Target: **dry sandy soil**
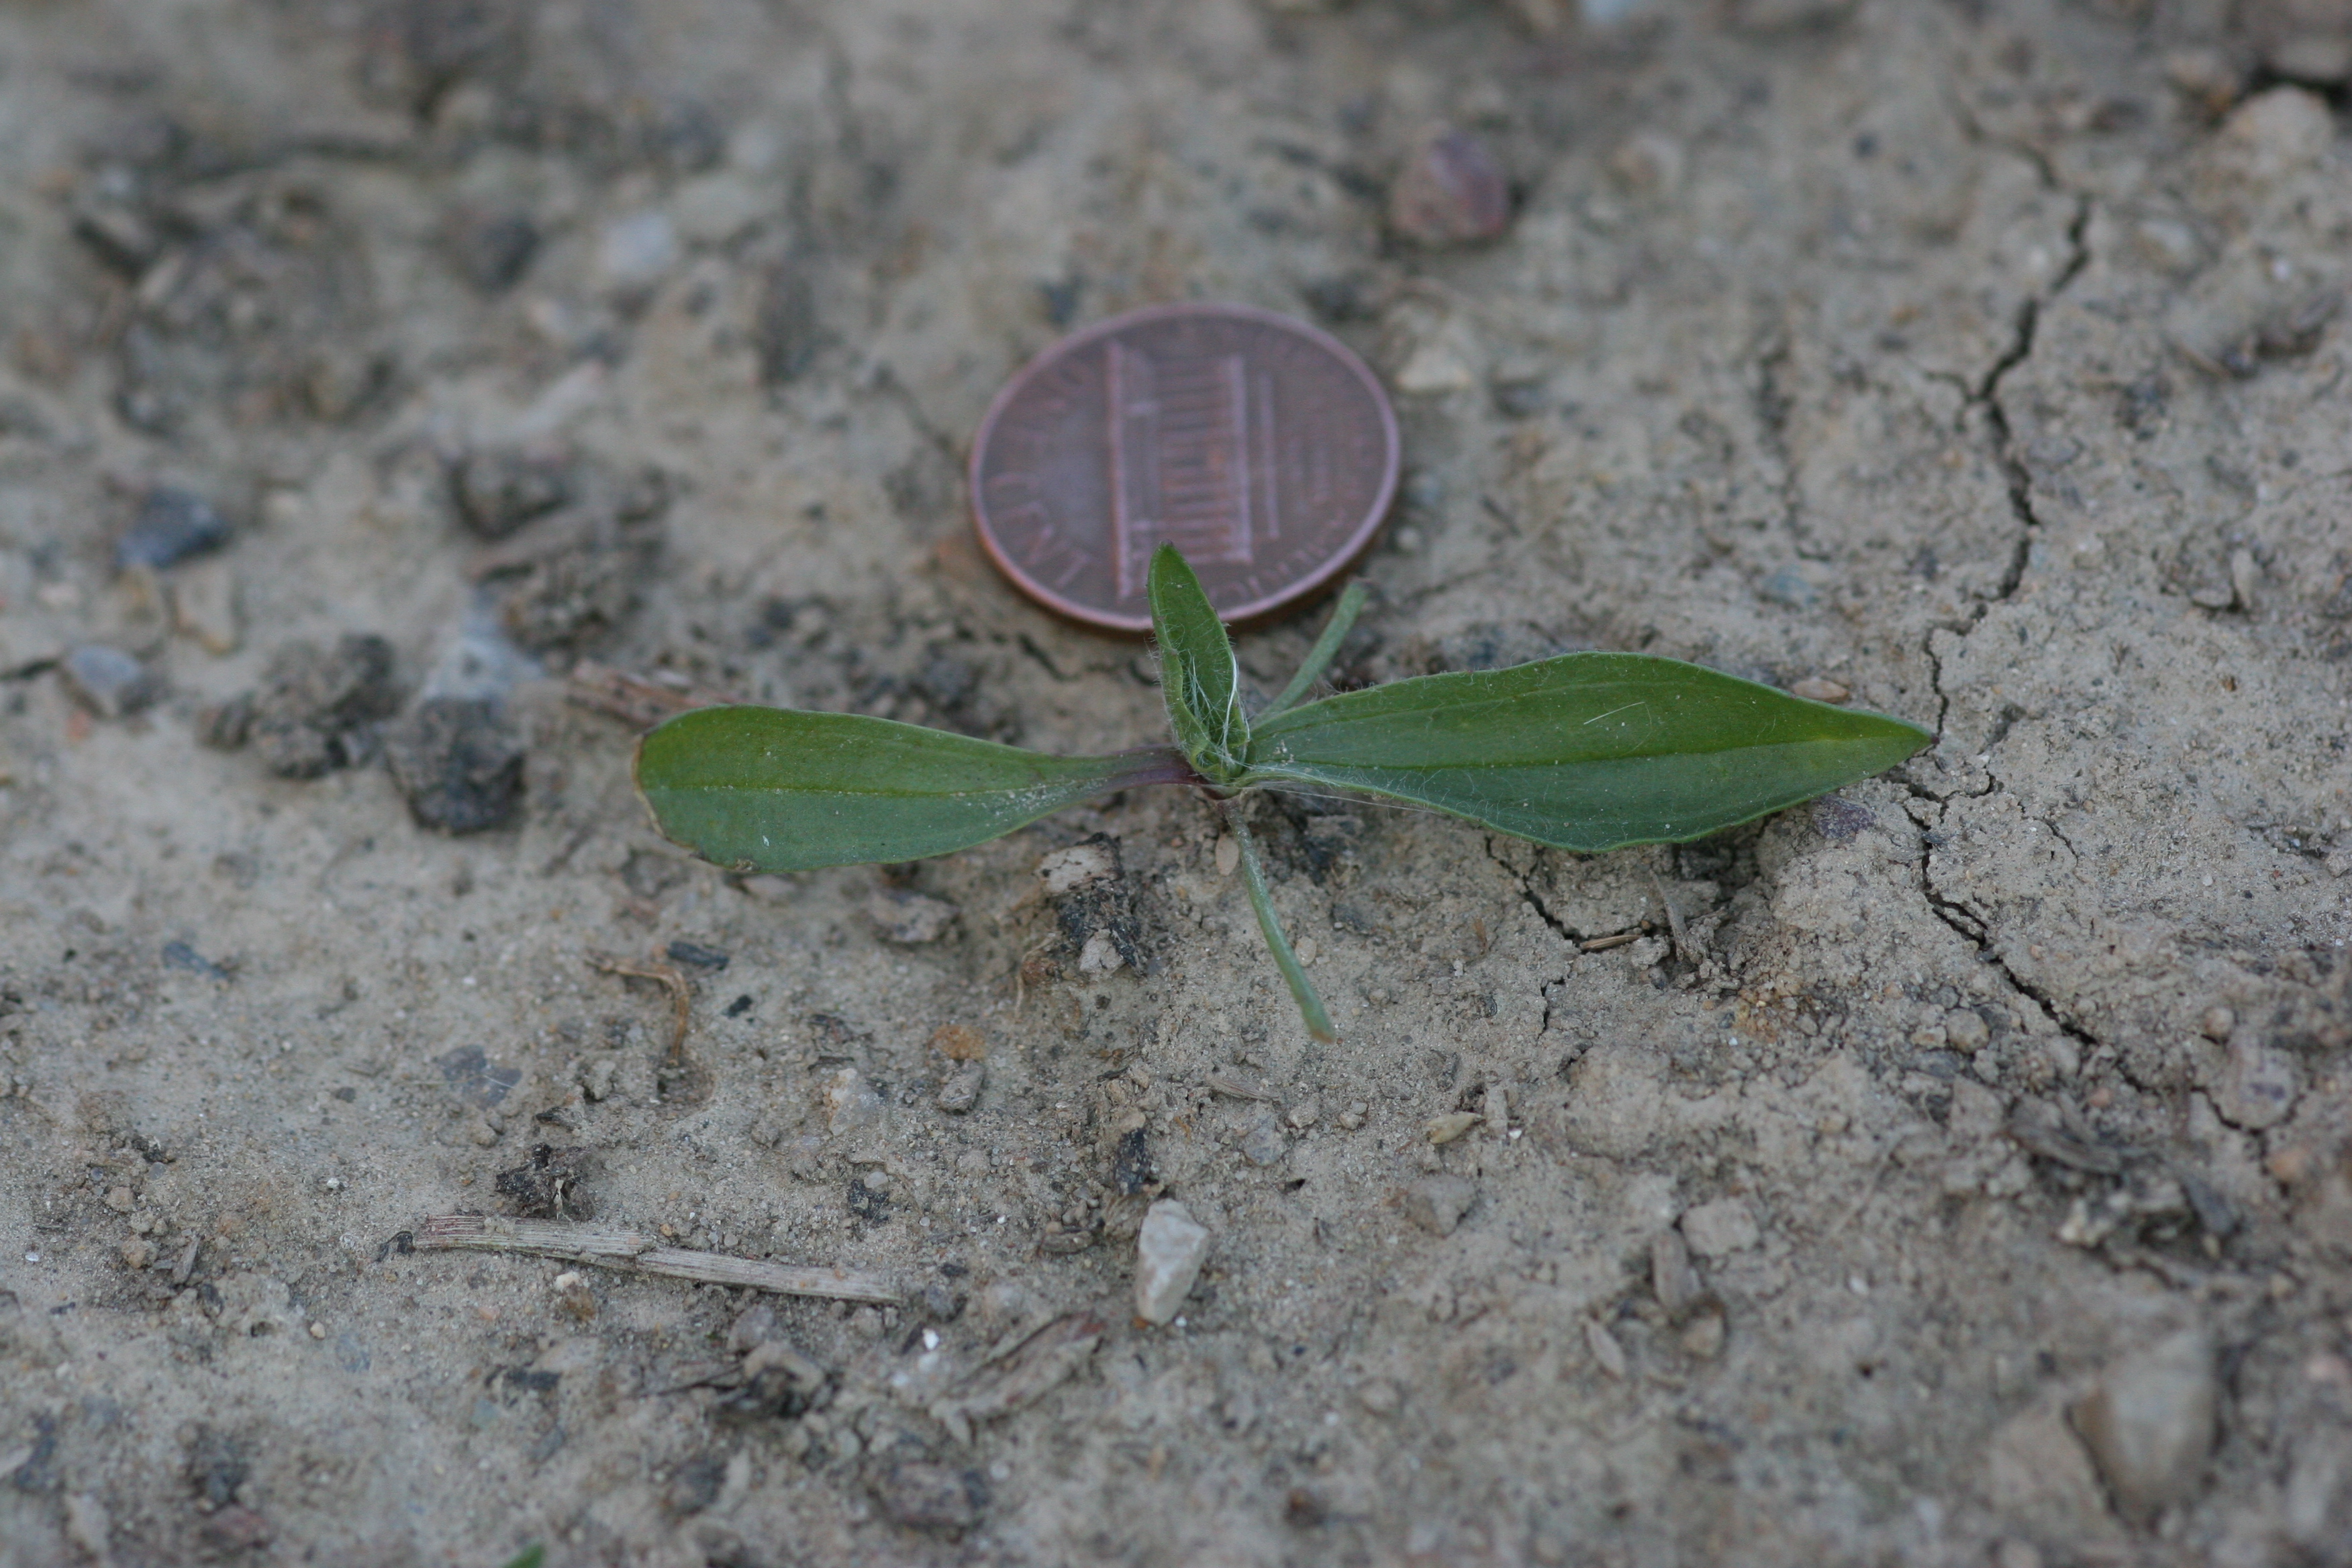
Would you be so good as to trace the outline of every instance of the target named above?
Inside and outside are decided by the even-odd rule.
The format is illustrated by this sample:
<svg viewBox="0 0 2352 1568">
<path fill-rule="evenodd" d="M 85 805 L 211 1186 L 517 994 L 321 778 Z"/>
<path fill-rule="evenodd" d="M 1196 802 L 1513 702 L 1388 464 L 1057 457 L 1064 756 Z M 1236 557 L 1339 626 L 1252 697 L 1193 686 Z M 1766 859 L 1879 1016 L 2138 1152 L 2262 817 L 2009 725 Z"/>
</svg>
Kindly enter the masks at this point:
<svg viewBox="0 0 2352 1568">
<path fill-rule="evenodd" d="M 501 1563 L 539 1542 L 550 1563 L 2341 1564 L 2352 1562 L 2352 320 L 2338 311 L 2352 256 L 2351 19 L 2334 3 L 1659 0 L 1604 26 L 1531 1 L 934 0 L 7 0 L 0 47 L 0 1563 Z M 1282 905 L 1342 1028 L 1336 1047 L 1303 1034 L 1196 798 L 1141 792 L 935 863 L 746 880 L 690 862 L 652 834 L 626 783 L 631 724 L 568 698 L 581 659 L 679 685 L 1093 751 L 1155 736 L 1149 653 L 1053 623 L 996 582 L 967 540 L 963 445 L 1003 376 L 1071 324 L 1182 298 L 1236 300 L 1312 318 L 1360 348 L 1397 391 L 1408 477 L 1340 670 L 1351 683 L 1597 646 L 1671 654 L 1781 684 L 1824 679 L 1938 736 L 1895 773 L 1705 844 L 1582 858 L 1341 800 L 1262 801 Z M 465 1211 L 632 1229 L 677 1246 L 878 1276 L 896 1307 L 785 1299 L 512 1254 L 404 1248 L 425 1216 Z M 1431 249 L 1387 222 L 1389 183 L 1433 124 L 1483 137 L 1514 183 L 1503 237 Z M 1137 1221 L 1163 1194 L 1213 1233 L 1181 1324 L 1132 1318 Z M 1037 862 L 1097 833 L 1117 842 L 1116 881 L 1041 898 Z M 1244 638 L 1245 669 L 1270 689 L 1312 635 L 1311 616 Z"/>
</svg>

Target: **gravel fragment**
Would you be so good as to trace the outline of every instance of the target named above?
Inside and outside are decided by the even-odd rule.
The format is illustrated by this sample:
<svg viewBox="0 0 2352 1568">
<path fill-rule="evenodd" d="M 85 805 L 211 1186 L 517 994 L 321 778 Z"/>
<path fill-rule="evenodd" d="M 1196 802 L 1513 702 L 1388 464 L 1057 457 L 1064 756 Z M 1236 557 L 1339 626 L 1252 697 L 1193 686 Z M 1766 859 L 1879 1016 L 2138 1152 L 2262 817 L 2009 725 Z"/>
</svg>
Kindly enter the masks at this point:
<svg viewBox="0 0 2352 1568">
<path fill-rule="evenodd" d="M 670 942 L 666 950 L 667 957 L 674 962 L 694 967 L 718 972 L 725 970 L 730 962 L 730 955 L 725 952 L 684 940 Z"/>
<path fill-rule="evenodd" d="M 527 214 L 518 211 L 466 208 L 451 215 L 444 228 L 444 247 L 451 263 L 470 286 L 488 296 L 501 293 L 520 280 L 536 255 L 541 239 L 538 226 Z"/>
<path fill-rule="evenodd" d="M 1441 1145 L 1454 1142 L 1485 1120 L 1478 1113 L 1457 1111 L 1433 1118 L 1425 1123 L 1425 1132 L 1431 1143 Z"/>
<path fill-rule="evenodd" d="M 866 901 L 866 913 L 883 940 L 905 945 L 919 945 L 935 942 L 943 935 L 959 912 L 955 904 L 903 889 L 886 889 L 876 891 Z"/>
<path fill-rule="evenodd" d="M 241 621 L 237 602 L 237 580 L 226 561 L 202 563 L 181 574 L 169 587 L 173 629 L 217 657 L 235 652 L 241 641 Z"/>
<path fill-rule="evenodd" d="M 1270 1111 L 1256 1119 L 1244 1133 L 1236 1145 L 1243 1157 L 1254 1165 L 1264 1168 L 1278 1163 L 1287 1152 L 1287 1144 L 1276 1117 Z"/>
<path fill-rule="evenodd" d="M 1411 153 L 1391 187 L 1389 212 L 1391 224 L 1399 235 L 1416 243 L 1434 247 L 1473 243 L 1498 237 L 1510 224 L 1511 201 L 1507 180 L 1492 150 L 1483 139 L 1459 129 L 1439 127 L 1424 136 Z"/>
<path fill-rule="evenodd" d="M 291 778 L 310 778 L 364 761 L 375 749 L 372 726 L 397 711 L 401 695 L 394 678 L 394 655 L 390 644 L 376 635 L 345 634 L 328 650 L 304 640 L 289 641 L 274 653 L 251 703 L 247 737 L 272 774 Z"/>
<path fill-rule="evenodd" d="M 959 1535 L 980 1523 L 991 1498 L 986 1482 L 980 1470 L 918 1461 L 904 1461 L 888 1466 L 871 1482 L 870 1489 L 883 1512 L 894 1522 L 905 1527 L 944 1535 Z"/>
<path fill-rule="evenodd" d="M 2214 1110 L 2224 1121 L 2249 1131 L 2263 1131 L 2284 1121 L 2293 1110 L 2299 1090 L 2299 1077 L 2294 1060 L 2284 1051 L 2269 1044 L 2253 1028 L 2234 1029 L 2229 1040 L 2225 1065 L 2214 1089 Z"/>
<path fill-rule="evenodd" d="M 1692 1208 L 1682 1216 L 1681 1230 L 1688 1247 L 1704 1258 L 1715 1260 L 1758 1246 L 1761 1237 L 1749 1205 L 1744 1198 L 1728 1195 Z"/>
<path fill-rule="evenodd" d="M 1706 1292 L 1681 1232 L 1669 1228 L 1657 1233 L 1651 1246 L 1652 1281 L 1654 1296 L 1672 1320 L 1679 1321 L 1706 1299 Z"/>
<path fill-rule="evenodd" d="M 1170 1323 L 1195 1283 L 1209 1249 L 1211 1235 L 1179 1200 L 1160 1199 L 1150 1206 L 1139 1232 L 1135 1285 L 1137 1315 L 1150 1324 Z"/>
<path fill-rule="evenodd" d="M 522 801 L 522 743 L 494 703 L 454 697 L 428 697 L 383 734 L 384 752 L 411 813 L 421 825 L 448 833 L 478 833 L 507 825 Z"/>
<path fill-rule="evenodd" d="M 219 549 L 228 542 L 233 531 L 227 520 L 205 499 L 189 490 L 160 486 L 149 492 L 135 520 L 116 542 L 115 562 L 118 571 L 142 565 L 159 571 L 194 556 Z"/>
<path fill-rule="evenodd" d="M 570 453 L 555 447 L 484 448 L 469 453 L 457 463 L 452 477 L 453 494 L 461 518 L 476 537 L 495 542 L 511 535 L 532 520 L 551 511 L 572 500 L 575 489 L 574 462 Z"/>
<path fill-rule="evenodd" d="M 1404 1191 L 1404 1217 L 1435 1236 L 1452 1236 L 1473 1204 L 1478 1201 L 1478 1184 L 1462 1176 L 1430 1176 L 1415 1183 Z"/>
<path fill-rule="evenodd" d="M 2213 1343 L 2201 1329 L 2182 1331 L 2112 1363 L 2073 1413 L 2074 1423 L 2104 1477 L 2118 1510 L 2136 1522 L 2146 1523 L 2165 1508 L 2193 1498 L 2215 1437 L 2219 1390 Z"/>
<path fill-rule="evenodd" d="M 102 719 L 120 719 L 152 704 L 163 694 L 163 680 L 132 655 L 106 644 L 77 645 L 66 653 L 58 667 L 68 689 L 81 704 Z"/>
</svg>

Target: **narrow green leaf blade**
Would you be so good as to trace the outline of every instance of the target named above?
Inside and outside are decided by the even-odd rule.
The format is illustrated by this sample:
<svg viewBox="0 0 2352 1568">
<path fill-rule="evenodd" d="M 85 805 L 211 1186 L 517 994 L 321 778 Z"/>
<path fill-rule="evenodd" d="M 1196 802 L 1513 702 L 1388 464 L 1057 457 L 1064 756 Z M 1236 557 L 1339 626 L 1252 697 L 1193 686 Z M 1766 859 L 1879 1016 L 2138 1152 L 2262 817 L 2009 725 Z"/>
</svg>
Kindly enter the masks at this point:
<svg viewBox="0 0 2352 1568">
<path fill-rule="evenodd" d="M 1832 707 L 1680 661 L 1634 654 L 1581 653 L 1494 671 L 1437 674 L 1343 695 L 1293 710 L 1257 727 L 1244 784 L 1295 784 L 1358 791 L 1448 813 L 1540 844 L 1590 853 L 1641 843 L 1688 840 L 1767 814 L 1894 766 L 1932 739 L 1927 731 L 1900 720 Z"/>
<path fill-rule="evenodd" d="M 1057 758 L 963 736 L 865 716 L 726 705 L 681 713 L 642 738 L 635 763 L 637 785 L 665 835 L 716 863 L 737 869 L 778 872 L 847 864 L 903 861 L 943 854 L 999 837 L 1057 809 L 1121 788 L 1188 777 L 1181 760 L 1165 749 L 1118 756 Z"/>
<path fill-rule="evenodd" d="M 1330 617 L 1292 679 L 1259 716 L 1261 721 L 1288 710 L 1304 699 L 1331 662 L 1364 606 L 1366 593 L 1360 581 L 1349 584 L 1341 594 Z"/>
<path fill-rule="evenodd" d="M 1319 1042 L 1331 1043 L 1338 1038 L 1323 1003 L 1291 947 L 1273 904 L 1257 847 L 1238 809 L 1228 811 L 1229 824 L 1239 848 L 1246 887 L 1263 937 L 1288 986 L 1309 1034 Z"/>
<path fill-rule="evenodd" d="M 1237 768 L 1247 749 L 1248 726 L 1240 710 L 1237 665 L 1228 635 L 1191 567 L 1174 546 L 1163 544 L 1155 553 L 1149 571 L 1148 592 L 1161 662 L 1161 689 L 1178 748 L 1213 780 Z"/>
</svg>

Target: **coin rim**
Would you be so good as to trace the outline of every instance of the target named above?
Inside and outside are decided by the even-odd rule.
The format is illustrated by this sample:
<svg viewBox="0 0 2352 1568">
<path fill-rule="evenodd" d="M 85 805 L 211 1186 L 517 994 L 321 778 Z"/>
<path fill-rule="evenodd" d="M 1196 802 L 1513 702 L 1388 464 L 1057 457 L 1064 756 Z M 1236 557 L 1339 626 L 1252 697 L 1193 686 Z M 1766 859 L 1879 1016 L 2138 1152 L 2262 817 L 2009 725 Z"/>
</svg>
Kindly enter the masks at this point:
<svg viewBox="0 0 2352 1568">
<path fill-rule="evenodd" d="M 1227 623 L 1241 624 L 1264 618 L 1315 595 L 1357 562 L 1388 517 L 1401 477 L 1402 451 L 1400 426 L 1388 391 L 1360 356 L 1329 333 L 1305 321 L 1261 307 L 1220 302 L 1183 301 L 1133 309 L 1065 335 L 1024 362 L 995 394 L 977 428 L 966 466 L 971 514 L 976 537 L 984 552 L 1013 584 L 1044 609 L 1099 629 L 1134 634 L 1150 631 L 1150 616 L 1132 617 L 1082 605 L 1047 588 L 1013 563 L 993 536 L 982 489 L 982 465 L 1000 417 L 1046 362 L 1138 324 L 1172 317 L 1223 316 L 1251 321 L 1297 335 L 1327 353 L 1357 377 L 1370 394 L 1381 427 L 1385 455 L 1380 483 L 1366 515 L 1325 563 L 1276 593 L 1219 614 Z"/>
</svg>

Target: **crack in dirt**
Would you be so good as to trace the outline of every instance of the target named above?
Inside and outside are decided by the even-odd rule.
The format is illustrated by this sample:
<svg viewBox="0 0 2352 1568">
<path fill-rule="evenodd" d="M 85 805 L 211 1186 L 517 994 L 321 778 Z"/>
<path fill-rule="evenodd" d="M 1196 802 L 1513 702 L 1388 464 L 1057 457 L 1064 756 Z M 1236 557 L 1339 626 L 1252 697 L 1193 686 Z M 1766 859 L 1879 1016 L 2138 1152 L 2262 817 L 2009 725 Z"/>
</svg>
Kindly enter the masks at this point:
<svg viewBox="0 0 2352 1568">
<path fill-rule="evenodd" d="M 1936 734 L 1944 740 L 1952 700 L 1943 686 L 1943 662 L 1933 645 L 1937 632 L 1948 630 L 1965 641 L 1982 622 L 1992 604 L 2010 602 L 2020 590 L 2042 522 L 2033 504 L 2031 474 L 2016 447 L 2015 429 L 2000 394 L 2007 376 L 2034 353 L 2043 310 L 2064 293 L 2089 263 L 2088 229 L 2094 208 L 2089 194 L 2065 189 L 2047 160 L 2030 148 L 2013 146 L 1987 136 L 1964 111 L 1959 114 L 1965 136 L 1986 144 L 2001 146 L 2032 163 L 2045 188 L 2072 195 L 2074 210 L 2065 230 L 2070 252 L 2049 287 L 2020 302 L 2011 340 L 1969 395 L 1969 405 L 1983 409 L 1991 436 L 1992 455 L 2004 477 L 2011 512 L 2018 526 L 2016 540 L 1994 597 L 1977 603 L 1968 624 L 1930 626 L 1922 646 L 1938 705 Z M 2032 1001 L 2053 1026 L 2086 1046 L 2102 1044 L 2090 1031 L 2066 1016 L 2049 994 L 2015 973 L 1990 941 L 1991 922 L 1939 892 L 1934 885 L 1930 865 L 1932 849 L 1924 837 L 1917 866 L 1919 889 L 1929 911 L 1970 945 L 1979 959 L 1994 968 L 2013 992 Z M 1988 753 L 2006 734 L 2015 716 L 2005 712 L 1983 747 Z M 1949 799 L 1906 779 L 1906 786 L 1914 795 L 1946 804 Z M 1966 798 L 1984 798 L 2001 788 L 1988 768 L 1988 787 Z"/>
<path fill-rule="evenodd" d="M 1495 850 L 1493 836 L 1487 836 L 1481 840 L 1488 858 L 1503 869 L 1518 886 L 1523 900 L 1546 925 L 1565 941 L 1580 950 L 1585 939 L 1556 916 L 1532 887 L 1532 872 L 1520 872 Z"/>
</svg>

